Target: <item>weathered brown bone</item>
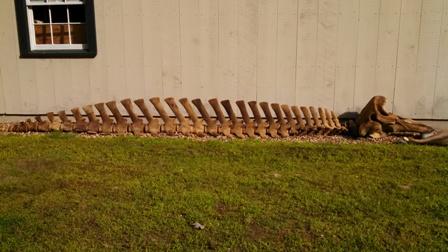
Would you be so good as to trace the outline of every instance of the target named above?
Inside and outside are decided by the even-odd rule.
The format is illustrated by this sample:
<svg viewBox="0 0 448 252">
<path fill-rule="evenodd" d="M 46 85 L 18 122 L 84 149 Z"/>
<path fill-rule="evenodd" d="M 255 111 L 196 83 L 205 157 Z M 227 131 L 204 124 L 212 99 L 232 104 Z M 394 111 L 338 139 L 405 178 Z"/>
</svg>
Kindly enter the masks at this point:
<svg viewBox="0 0 448 252">
<path fill-rule="evenodd" d="M 98 119 L 97 119 L 92 105 L 87 105 L 82 107 L 87 116 L 89 121 L 87 125 L 87 133 L 92 134 L 96 134 L 100 132 L 100 130 L 101 124 L 100 124 Z"/>
<path fill-rule="evenodd" d="M 301 106 L 300 109 L 302 113 L 304 116 L 305 121 L 307 126 L 307 133 L 309 133 L 314 134 L 317 130 L 318 132 L 317 126 L 313 124 L 313 123 L 311 119 L 311 114 L 309 108 L 304 106 Z"/>
<path fill-rule="evenodd" d="M 342 129 L 338 119 L 334 113 L 334 111 L 332 115 L 331 111 L 326 108 L 325 107 L 324 111 L 326 115 L 326 117 L 328 121 L 328 123 L 331 128 L 331 134 L 338 134 L 343 133 L 343 129 Z M 337 124 L 336 126 L 336 121 L 338 122 L 339 126 Z"/>
<path fill-rule="evenodd" d="M 72 108 L 71 111 L 75 120 L 74 131 L 80 133 L 89 131 L 88 130 L 88 124 L 85 119 L 85 118 L 82 117 L 80 110 L 77 106 L 76 108 Z M 36 119 L 37 121 L 37 118 Z"/>
<path fill-rule="evenodd" d="M 31 131 L 38 132 L 38 122 L 36 121 L 30 120 L 32 119 L 27 119 L 25 122 L 26 127 L 26 131 Z"/>
<path fill-rule="evenodd" d="M 279 133 L 281 137 L 286 138 L 284 137 L 289 137 L 289 129 L 290 127 L 285 120 L 283 116 L 281 108 L 279 104 L 277 103 L 271 103 L 271 106 L 275 113 L 277 118 L 277 124 L 279 124 L 279 126 L 278 133 Z"/>
<path fill-rule="evenodd" d="M 428 133 L 434 131 L 434 129 L 426 125 L 414 121 L 410 119 L 403 118 L 395 114 L 386 112 L 383 107 L 386 102 L 386 98 L 383 96 L 374 96 L 363 109 L 356 120 L 356 126 L 358 130 L 358 134 L 363 137 L 368 136 L 375 138 L 381 137 L 386 133 L 392 134 L 406 132 L 423 134 L 424 133 Z"/>
<path fill-rule="evenodd" d="M 237 119 L 235 114 L 232 108 L 232 106 L 229 100 L 224 100 L 220 102 L 226 111 L 230 119 L 231 123 L 231 133 L 238 137 L 239 138 L 244 138 L 243 131 L 242 123 Z"/>
<path fill-rule="evenodd" d="M 299 134 L 306 134 L 308 130 L 308 128 L 305 124 L 304 119 L 303 121 L 302 116 L 300 110 L 297 106 L 296 107 L 295 105 L 291 107 L 291 109 L 294 115 L 297 122 Z"/>
<path fill-rule="evenodd" d="M 97 110 L 100 114 L 102 121 L 100 129 L 100 133 L 105 134 L 110 134 L 114 132 L 114 125 L 113 121 L 109 116 L 106 110 L 105 105 L 104 103 L 98 103 L 94 105 Z"/>
<path fill-rule="evenodd" d="M 196 107 L 200 113 L 202 117 L 206 123 L 206 132 L 211 135 L 213 136 L 217 136 L 219 135 L 218 128 L 216 121 L 216 120 L 211 118 L 205 107 L 200 99 L 196 99 L 192 100 L 192 102 Z"/>
<path fill-rule="evenodd" d="M 45 120 L 42 120 L 41 116 L 37 115 L 39 116 L 35 116 L 35 119 L 37 123 L 37 131 L 40 132 L 49 132 L 50 130 L 50 122 Z"/>
<path fill-rule="evenodd" d="M 327 123 L 330 127 L 333 130 L 337 128 L 333 120 L 332 121 L 332 116 L 330 112 L 327 108 L 325 108 L 323 109 L 326 116 Z"/>
<path fill-rule="evenodd" d="M 249 101 L 248 104 L 254 116 L 254 119 L 256 124 L 255 133 L 261 137 L 262 138 L 266 138 L 267 129 L 268 125 L 262 118 L 256 101 Z"/>
<path fill-rule="evenodd" d="M 448 146 L 448 130 L 439 130 L 428 134 L 422 134 L 422 139 L 418 139 L 410 138 L 409 140 L 414 143 L 423 144 L 433 145 Z"/>
<path fill-rule="evenodd" d="M 334 111 L 331 111 L 331 116 L 332 120 L 334 123 L 337 129 L 344 130 L 345 130 L 343 126 L 341 125 L 337 115 Z"/>
<path fill-rule="evenodd" d="M 167 97 L 169 98 L 165 98 L 165 101 L 173 112 L 175 116 L 179 122 L 179 126 L 178 131 L 184 135 L 190 135 L 192 131 L 192 127 L 189 123 L 185 118 L 183 114 L 181 113 L 179 108 L 176 103 L 174 98 L 172 97 Z"/>
<path fill-rule="evenodd" d="M 46 115 L 49 120 L 50 124 L 49 127 L 50 131 L 60 131 L 61 129 L 61 121 L 57 118 L 53 112 L 48 112 Z"/>
<path fill-rule="evenodd" d="M 23 132 L 23 130 L 28 131 L 34 126 L 36 129 L 37 127 L 37 122 L 34 122 L 34 125 L 31 120 L 27 121 L 24 122 L 14 123 L 10 126 L 12 131 L 15 132 Z"/>
<path fill-rule="evenodd" d="M 189 98 L 181 98 L 179 101 L 182 105 L 187 113 L 189 117 L 192 121 L 193 123 L 193 127 L 192 129 L 194 134 L 201 137 L 205 135 L 204 133 L 205 128 L 203 122 L 203 120 L 199 119 L 195 112 L 194 112 L 193 108 L 190 103 L 188 99 Z"/>
<path fill-rule="evenodd" d="M 276 103 L 270 104 L 266 102 L 259 103 L 269 123 L 262 118 L 256 100 L 248 103 L 255 119 L 250 118 L 245 102 L 241 100 L 236 102 L 243 119 L 238 119 L 229 100 L 224 100 L 220 103 L 216 98 L 209 101 L 220 123 L 220 127 L 216 126 L 216 121 L 210 117 L 200 99 L 196 99 L 192 101 L 202 116 L 202 119 L 198 118 L 187 98 L 179 99 L 188 116 L 184 116 L 173 98 L 169 97 L 165 99 L 168 105 L 175 115 L 180 125 L 176 125 L 176 119 L 169 117 L 158 97 L 149 99 L 164 121 L 163 130 L 169 134 L 178 133 L 188 135 L 192 133 L 196 135 L 203 135 L 207 133 L 215 136 L 222 134 L 226 136 L 251 137 L 259 136 L 263 138 L 268 132 L 273 138 L 279 135 L 286 137 L 299 133 L 304 134 L 320 129 L 345 128 L 336 126 L 339 122 L 333 111 L 319 108 L 320 119 L 313 107 L 313 118 L 307 106 L 302 108 L 305 117 L 302 121 L 301 112 L 297 106 L 280 105 Z M 132 121 L 132 124 L 121 114 L 115 101 L 111 101 L 106 104 L 115 119 L 115 123 L 108 114 L 104 103 L 94 104 L 101 117 L 101 122 L 95 113 L 92 104 L 82 107 L 87 116 L 88 121 L 82 115 L 79 108 L 71 109 L 76 122 L 74 123 L 70 121 L 64 111 L 58 112 L 60 120 L 51 112 L 47 114 L 49 121 L 45 121 L 38 117 L 33 121 L 29 119 L 23 122 L 11 123 L 0 123 L 1 130 L 18 132 L 37 131 L 46 132 L 52 130 L 56 130 L 107 134 L 112 133 L 125 133 L 129 132 L 138 135 L 147 132 L 157 135 L 161 128 L 158 120 L 151 115 L 142 98 L 134 101 L 140 109 L 147 120 L 148 124 L 143 123 L 143 119 L 135 113 L 130 99 L 123 99 L 121 103 Z M 228 115 L 226 118 L 221 108 L 221 104 Z M 271 114 L 271 107 L 275 113 L 276 117 Z M 201 121 L 205 119 L 206 125 Z"/>
<path fill-rule="evenodd" d="M 174 119 L 169 117 L 162 104 L 159 97 L 152 97 L 154 98 L 150 98 L 150 101 L 153 105 L 159 114 L 163 121 L 164 122 L 163 127 L 165 133 L 169 135 L 174 135 L 176 132 L 176 124 Z"/>
<path fill-rule="evenodd" d="M 318 112 L 322 123 L 323 129 L 323 134 L 326 135 L 331 133 L 334 128 L 335 127 L 330 126 L 330 123 L 324 110 L 322 107 L 318 107 Z"/>
<path fill-rule="evenodd" d="M 106 105 L 112 113 L 112 114 L 115 119 L 116 123 L 115 122 L 115 127 L 113 127 L 114 131 L 114 133 L 122 134 L 127 133 L 128 129 L 128 124 L 127 120 L 123 117 L 117 107 L 116 101 L 110 101 L 106 103 Z"/>
<path fill-rule="evenodd" d="M 22 132 L 27 131 L 32 127 L 29 127 L 29 123 L 27 122 L 20 122 L 18 123 L 11 123 L 7 124 L 7 131 L 18 132 Z M 37 128 L 37 121 L 36 123 L 36 130 Z M 44 132 L 46 131 L 41 131 Z"/>
<path fill-rule="evenodd" d="M 255 132 L 254 123 L 251 119 L 249 115 L 244 101 L 242 100 L 237 100 L 236 103 L 241 113 L 244 123 L 245 127 L 244 128 L 244 133 L 248 135 L 251 138 L 255 138 Z"/>
<path fill-rule="evenodd" d="M 67 116 L 65 112 L 65 110 L 62 110 L 58 112 L 58 116 L 62 122 L 61 126 L 61 130 L 64 132 L 69 132 L 73 131 L 74 126 L 73 122 L 70 121 Z"/>
<path fill-rule="evenodd" d="M 209 103 L 212 107 L 220 123 L 220 127 L 218 129 L 219 132 L 224 135 L 228 137 L 232 137 L 230 125 L 230 123 L 225 117 L 222 111 L 217 98 L 213 98 L 208 101 Z"/>
<path fill-rule="evenodd" d="M 291 110 L 289 106 L 285 104 L 282 104 L 281 107 L 286 117 L 287 122 L 289 125 L 289 133 L 292 135 L 297 135 L 298 133 L 297 127 L 297 123 L 294 119 L 292 115 L 292 114 Z"/>
<path fill-rule="evenodd" d="M 262 109 L 268 123 L 269 123 L 269 128 L 268 126 L 267 132 L 272 138 L 278 137 L 278 135 L 277 133 L 280 125 L 277 123 L 275 121 L 272 115 L 270 110 L 269 105 L 267 102 L 260 102 L 259 104 Z"/>
<path fill-rule="evenodd" d="M 120 101 L 123 106 L 127 112 L 131 119 L 132 123 L 133 124 L 129 125 L 129 130 L 135 135 L 142 135 L 144 132 L 144 128 L 145 126 L 142 119 L 138 117 L 138 116 L 134 111 L 131 99 L 127 98 Z"/>
<path fill-rule="evenodd" d="M 316 107 L 310 106 L 309 109 L 311 113 L 312 119 L 314 123 L 314 128 L 315 126 L 317 131 L 316 133 L 320 135 L 325 133 L 325 129 L 322 124 L 320 120 L 317 112 L 315 108 Z"/>
<path fill-rule="evenodd" d="M 0 123 L 0 132 L 8 132 L 12 131 L 14 132 L 11 126 L 11 123 Z M 31 129 L 27 128 L 24 130 L 28 131 Z"/>
<path fill-rule="evenodd" d="M 153 117 L 149 111 L 148 107 L 145 104 L 145 103 L 144 99 L 136 99 L 138 100 L 134 100 L 134 102 L 137 106 L 142 112 L 148 123 L 145 127 L 145 131 L 146 133 L 150 133 L 152 135 L 156 135 L 160 133 L 160 125 L 159 120 Z"/>
</svg>

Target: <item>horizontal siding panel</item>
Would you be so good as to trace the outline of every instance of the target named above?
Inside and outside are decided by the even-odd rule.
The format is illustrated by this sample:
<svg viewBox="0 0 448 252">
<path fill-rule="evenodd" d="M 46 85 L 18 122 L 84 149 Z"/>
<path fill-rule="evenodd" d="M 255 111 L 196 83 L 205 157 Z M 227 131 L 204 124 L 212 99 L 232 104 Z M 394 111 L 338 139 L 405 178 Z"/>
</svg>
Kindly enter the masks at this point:
<svg viewBox="0 0 448 252">
<path fill-rule="evenodd" d="M 93 59 L 19 59 L 14 1 L 0 1 L 0 10 L 0 113 L 17 114 L 36 114 L 114 99 L 167 96 L 209 99 L 213 97 L 264 101 L 335 108 L 336 112 L 359 111 L 373 95 L 384 95 L 390 100 L 386 108 L 406 117 L 448 119 L 448 2 L 443 0 L 226 0 L 96 0 L 95 4 L 98 48 L 98 56 Z"/>
</svg>

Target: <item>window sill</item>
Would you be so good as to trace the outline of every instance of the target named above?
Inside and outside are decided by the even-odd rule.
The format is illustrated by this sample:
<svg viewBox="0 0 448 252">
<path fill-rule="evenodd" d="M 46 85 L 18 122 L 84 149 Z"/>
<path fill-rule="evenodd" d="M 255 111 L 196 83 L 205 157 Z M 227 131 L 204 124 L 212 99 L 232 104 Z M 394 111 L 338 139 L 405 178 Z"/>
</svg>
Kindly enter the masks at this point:
<svg viewBox="0 0 448 252">
<path fill-rule="evenodd" d="M 31 51 L 21 52 L 20 58 L 93 58 L 97 55 L 97 51 L 77 50 L 33 50 Z"/>
</svg>

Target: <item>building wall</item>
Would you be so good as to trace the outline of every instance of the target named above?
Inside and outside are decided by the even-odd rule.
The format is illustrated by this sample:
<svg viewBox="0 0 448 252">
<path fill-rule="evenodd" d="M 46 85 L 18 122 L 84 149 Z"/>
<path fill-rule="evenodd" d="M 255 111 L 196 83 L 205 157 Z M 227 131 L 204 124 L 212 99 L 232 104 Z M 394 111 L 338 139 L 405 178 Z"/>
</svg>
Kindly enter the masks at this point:
<svg viewBox="0 0 448 252">
<path fill-rule="evenodd" d="M 448 0 L 95 0 L 96 21 L 98 42 L 98 56 L 93 59 L 19 59 L 17 32 L 13 0 L 1 0 L 0 8 L 0 113 L 15 114 L 31 114 L 48 112 L 85 104 L 114 99 L 160 96 L 243 99 L 330 107 L 341 113 L 347 111 L 359 111 L 373 95 L 381 94 L 389 99 L 388 109 L 405 116 L 434 119 L 448 119 Z"/>
</svg>

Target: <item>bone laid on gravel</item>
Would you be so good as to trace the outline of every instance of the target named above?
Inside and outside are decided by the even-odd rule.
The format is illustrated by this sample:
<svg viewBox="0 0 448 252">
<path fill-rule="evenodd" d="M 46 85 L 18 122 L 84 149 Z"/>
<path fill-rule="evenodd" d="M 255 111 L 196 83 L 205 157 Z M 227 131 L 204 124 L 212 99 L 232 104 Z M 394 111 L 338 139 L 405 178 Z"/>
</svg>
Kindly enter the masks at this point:
<svg viewBox="0 0 448 252">
<path fill-rule="evenodd" d="M 144 99 L 133 100 L 143 115 L 139 115 L 134 109 L 132 101 L 129 97 L 118 102 L 112 101 L 81 106 L 84 113 L 77 107 L 71 109 L 72 115 L 67 115 L 64 110 L 55 113 L 51 112 L 46 114 L 48 121 L 36 115 L 34 122 L 31 118 L 22 122 L 0 123 L 0 132 L 28 133 L 56 131 L 95 135 L 131 134 L 141 136 L 161 136 L 186 137 L 196 139 L 217 139 L 246 138 L 271 139 L 292 141 L 348 143 L 371 142 L 396 142 L 397 138 L 389 137 L 383 137 L 379 140 L 356 140 L 345 137 L 349 133 L 348 126 L 357 127 L 354 131 L 359 135 L 375 138 L 389 134 L 424 137 L 426 133 L 434 130 L 430 127 L 416 122 L 384 111 L 385 97 L 375 95 L 361 112 L 356 121 L 348 125 L 340 122 L 335 112 L 322 107 L 290 105 L 285 104 L 251 101 L 247 103 L 242 100 L 237 101 L 233 106 L 230 100 L 220 101 L 216 98 L 209 99 L 208 102 L 216 115 L 210 115 L 200 98 L 191 100 L 197 110 L 192 107 L 187 98 L 182 98 L 178 101 L 172 97 L 163 99 L 174 114 L 174 118 L 170 117 L 166 111 L 159 97 L 153 97 L 146 103 Z M 151 116 L 147 104 L 152 104 L 158 115 Z M 239 119 L 233 108 L 235 104 L 243 117 Z M 122 115 L 118 106 L 122 105 L 127 114 Z M 252 117 L 247 109 L 246 104 L 251 109 Z M 181 104 L 185 111 L 181 110 L 177 103 Z M 264 114 L 263 118 L 260 113 L 259 106 Z M 160 125 L 158 117 L 164 123 Z M 99 112 L 98 116 L 93 108 Z"/>
</svg>

